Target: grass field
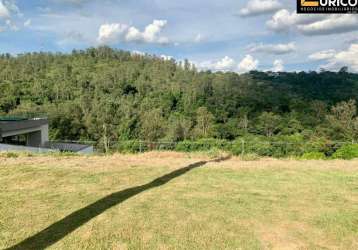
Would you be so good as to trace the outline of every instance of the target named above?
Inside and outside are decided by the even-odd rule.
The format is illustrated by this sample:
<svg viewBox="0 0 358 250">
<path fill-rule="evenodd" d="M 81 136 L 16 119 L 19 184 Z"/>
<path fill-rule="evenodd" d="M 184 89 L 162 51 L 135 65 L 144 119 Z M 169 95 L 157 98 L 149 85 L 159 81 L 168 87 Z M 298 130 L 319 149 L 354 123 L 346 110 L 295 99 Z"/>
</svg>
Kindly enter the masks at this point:
<svg viewBox="0 0 358 250">
<path fill-rule="evenodd" d="M 34 157 L 0 158 L 0 249 L 84 249 L 358 249 L 358 161 L 305 161 L 265 159 L 254 161 L 241 161 L 235 158 L 212 161 L 207 156 L 160 152 L 139 155 L 124 155 L 81 157 L 38 156 Z"/>
</svg>

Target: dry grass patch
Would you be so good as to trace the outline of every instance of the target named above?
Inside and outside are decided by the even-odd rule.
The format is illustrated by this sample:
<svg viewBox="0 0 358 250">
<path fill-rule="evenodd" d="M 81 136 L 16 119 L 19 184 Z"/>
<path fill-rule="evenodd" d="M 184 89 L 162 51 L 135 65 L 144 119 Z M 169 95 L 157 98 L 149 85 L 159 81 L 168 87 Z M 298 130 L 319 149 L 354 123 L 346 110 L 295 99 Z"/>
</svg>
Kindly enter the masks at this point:
<svg viewBox="0 0 358 250">
<path fill-rule="evenodd" d="M 207 155 L 166 152 L 154 152 L 139 155 L 85 156 L 60 157 L 56 156 L 39 156 L 11 158 L 0 158 L 0 249 L 12 246 L 40 232 L 47 227 L 63 235 L 56 240 L 45 232 L 45 238 L 32 238 L 32 244 L 48 245 L 50 249 L 328 249 L 358 249 L 358 161 L 303 161 L 264 159 L 253 161 L 241 161 L 237 158 L 203 164 L 211 158 Z M 195 167 L 186 172 L 175 171 L 190 165 Z M 169 173 L 175 173 L 162 179 L 156 179 Z M 62 220 L 70 216 L 71 220 Z"/>
</svg>

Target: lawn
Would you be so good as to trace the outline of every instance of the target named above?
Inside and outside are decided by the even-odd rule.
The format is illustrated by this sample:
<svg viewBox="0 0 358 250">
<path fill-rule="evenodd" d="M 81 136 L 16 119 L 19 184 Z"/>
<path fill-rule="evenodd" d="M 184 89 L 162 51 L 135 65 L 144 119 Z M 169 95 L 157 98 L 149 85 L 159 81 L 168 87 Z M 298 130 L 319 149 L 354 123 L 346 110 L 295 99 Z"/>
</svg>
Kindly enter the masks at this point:
<svg viewBox="0 0 358 250">
<path fill-rule="evenodd" d="M 99 249 L 358 249 L 358 161 L 305 161 L 264 159 L 253 161 L 241 161 L 235 158 L 213 161 L 206 155 L 154 152 L 138 155 L 122 155 L 79 157 L 41 156 L 10 158 L 0 158 L 0 249 Z"/>
</svg>

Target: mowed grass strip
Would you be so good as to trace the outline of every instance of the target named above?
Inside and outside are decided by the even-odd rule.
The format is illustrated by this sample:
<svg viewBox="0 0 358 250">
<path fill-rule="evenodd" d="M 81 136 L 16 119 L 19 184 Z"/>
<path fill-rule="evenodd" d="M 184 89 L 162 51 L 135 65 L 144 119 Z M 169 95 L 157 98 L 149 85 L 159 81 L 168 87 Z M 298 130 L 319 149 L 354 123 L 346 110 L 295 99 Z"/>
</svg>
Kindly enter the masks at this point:
<svg viewBox="0 0 358 250">
<path fill-rule="evenodd" d="M 299 161 L 263 159 L 259 161 L 245 162 L 235 158 L 219 163 L 212 162 L 191 170 L 158 187 L 144 190 L 93 218 L 49 247 L 49 249 L 358 249 L 358 161 Z M 10 247 L 52 225 L 74 212 L 116 192 L 148 183 L 159 177 L 196 162 L 209 160 L 205 156 L 170 153 L 151 153 L 140 155 L 117 155 L 106 157 L 95 156 L 91 157 L 22 157 L 15 159 L 0 159 L 0 249 Z M 63 225 L 63 232 L 68 229 Z"/>
</svg>

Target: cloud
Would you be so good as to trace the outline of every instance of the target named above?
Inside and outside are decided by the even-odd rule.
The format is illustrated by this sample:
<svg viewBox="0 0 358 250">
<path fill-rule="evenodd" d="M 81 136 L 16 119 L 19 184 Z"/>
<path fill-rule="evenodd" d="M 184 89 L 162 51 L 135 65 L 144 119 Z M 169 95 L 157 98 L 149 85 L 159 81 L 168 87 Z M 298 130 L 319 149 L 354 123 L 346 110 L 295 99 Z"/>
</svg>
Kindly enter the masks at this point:
<svg viewBox="0 0 358 250">
<path fill-rule="evenodd" d="M 26 20 L 24 23 L 24 27 L 30 27 L 32 22 L 32 20 L 30 19 Z"/>
<path fill-rule="evenodd" d="M 354 38 L 350 37 L 352 38 L 348 38 L 344 40 L 344 43 L 349 44 L 353 44 L 358 43 L 358 37 L 352 37 Z"/>
<path fill-rule="evenodd" d="M 135 50 L 132 51 L 131 52 L 130 51 L 131 55 L 136 56 L 144 56 L 147 54 L 141 51 Z"/>
<path fill-rule="evenodd" d="M 175 59 L 171 56 L 170 56 L 162 54 L 161 56 L 160 54 L 160 58 L 161 58 L 166 61 L 171 61 L 169 60 Z"/>
<path fill-rule="evenodd" d="M 254 59 L 251 55 L 246 55 L 244 59 L 239 63 L 238 68 L 238 72 L 241 73 L 250 72 L 248 71 L 256 70 L 259 63 L 259 61 Z"/>
<path fill-rule="evenodd" d="M 326 50 L 314 53 L 310 55 L 309 54 L 309 59 L 312 60 L 316 61 L 321 60 L 325 60 L 330 59 L 334 57 L 336 53 L 336 50 L 332 49 L 328 50 Z"/>
<path fill-rule="evenodd" d="M 287 9 L 282 9 L 274 14 L 271 19 L 266 22 L 267 27 L 272 30 L 276 32 L 287 32 L 291 30 L 295 30 L 303 34 L 308 36 L 323 35 L 336 34 L 350 32 L 358 29 L 358 16 L 353 14 L 343 15 L 336 14 L 328 15 L 299 15 L 294 12 L 290 13 Z"/>
<path fill-rule="evenodd" d="M 249 46 L 249 51 L 252 53 L 258 52 L 259 53 L 264 53 L 278 55 L 287 54 L 296 51 L 296 46 L 294 42 L 289 42 L 291 43 L 283 44 L 262 44 L 264 43 L 258 44 L 254 44 Z"/>
<path fill-rule="evenodd" d="M 284 64 L 283 60 L 279 59 L 278 59 L 274 61 L 273 64 L 273 68 L 270 70 L 273 72 L 283 72 L 284 70 Z"/>
<path fill-rule="evenodd" d="M 67 4 L 75 6 L 81 6 L 86 3 L 93 1 L 95 0 L 53 0 L 51 1 L 59 4 Z"/>
<path fill-rule="evenodd" d="M 270 29 L 277 32 L 286 32 L 290 30 L 291 29 L 296 28 L 297 25 L 303 25 L 308 24 L 324 19 L 327 15 L 314 15 L 307 14 L 303 15 L 299 15 L 294 12 L 290 13 L 287 9 L 283 9 L 278 11 L 273 15 L 271 19 L 266 22 L 267 27 Z"/>
<path fill-rule="evenodd" d="M 197 67 L 202 70 L 225 71 L 223 72 L 230 71 L 236 71 L 237 67 L 237 64 L 234 59 L 231 58 L 227 56 L 225 56 L 225 57 L 217 61 L 205 61 L 197 64 Z"/>
<path fill-rule="evenodd" d="M 56 2 L 63 3 L 80 4 L 90 1 L 91 0 L 56 0 Z"/>
<path fill-rule="evenodd" d="M 50 7 L 46 6 L 40 6 L 36 8 L 39 12 L 46 13 L 50 13 L 52 10 Z"/>
<path fill-rule="evenodd" d="M 349 48 L 348 50 L 339 52 L 335 56 L 332 60 L 336 64 L 344 66 L 348 66 L 351 69 L 356 72 L 358 72 L 358 43 L 356 44 L 352 44 Z"/>
<path fill-rule="evenodd" d="M 276 0 L 250 0 L 244 8 L 240 10 L 239 15 L 245 17 L 252 16 L 256 16 L 271 13 L 280 9 L 281 8 L 281 4 Z"/>
<path fill-rule="evenodd" d="M 143 32 L 135 27 L 131 26 L 131 27 L 125 24 L 115 23 L 109 24 L 105 24 L 101 25 L 97 39 L 99 43 L 104 44 L 114 44 L 122 41 L 129 42 L 135 42 L 152 43 L 165 44 L 169 43 L 169 39 L 166 37 L 160 35 L 160 34 L 167 24 L 167 20 L 154 20 L 152 23 L 146 26 Z"/>
<path fill-rule="evenodd" d="M 221 59 L 217 61 L 205 61 L 200 63 L 196 63 L 197 68 L 200 70 L 211 70 L 215 72 L 220 71 L 225 72 L 229 72 L 229 71 L 233 72 L 244 73 L 257 69 L 257 67 L 259 63 L 259 61 L 254 59 L 251 55 L 246 55 L 238 64 L 235 60 L 228 56 L 226 56 Z"/>
<path fill-rule="evenodd" d="M 220 60 L 213 65 L 213 68 L 218 71 L 230 71 L 228 70 L 234 71 L 236 64 L 235 60 L 227 56 L 226 56 Z"/>
<path fill-rule="evenodd" d="M 198 43 L 202 41 L 203 41 L 203 37 L 200 33 L 196 35 L 194 39 L 194 42 Z"/>
<path fill-rule="evenodd" d="M 63 47 L 70 45 L 77 44 L 84 42 L 86 42 L 87 38 L 86 40 L 85 35 L 78 31 L 72 30 L 73 31 L 69 31 L 64 34 L 64 38 L 56 43 L 60 46 Z"/>
<path fill-rule="evenodd" d="M 10 18 L 10 11 L 7 7 L 3 2 L 4 1 L 0 1 L 0 18 L 7 19 L 5 18 Z"/>
<path fill-rule="evenodd" d="M 358 16 L 354 15 L 332 15 L 327 18 L 327 19 L 319 21 L 305 25 L 298 25 L 298 30 L 302 33 L 306 35 L 323 35 L 336 34 L 350 32 L 356 30 L 358 30 Z"/>
<path fill-rule="evenodd" d="M 19 29 L 16 24 L 9 19 L 8 18 L 5 22 L 6 26 L 11 30 L 14 31 L 18 31 Z"/>
<path fill-rule="evenodd" d="M 112 23 L 114 24 L 102 24 L 99 30 L 98 41 L 103 44 L 110 44 L 119 42 L 119 40 L 122 40 L 125 35 L 124 35 L 128 30 L 128 26 L 124 24 L 116 23 Z"/>
<path fill-rule="evenodd" d="M 19 29 L 15 22 L 13 17 L 16 15 L 18 17 L 22 17 L 22 14 L 16 4 L 14 0 L 0 0 L 0 19 L 4 20 L 3 26 L 1 28 L 0 32 L 2 32 L 8 30 L 14 31 L 18 31 Z"/>
<path fill-rule="evenodd" d="M 10 19 L 13 13 L 17 14 L 20 16 L 22 15 L 18 7 L 15 3 L 15 1 L 11 0 L 3 1 L 5 0 L 0 0 L 0 18 L 5 19 Z"/>
<path fill-rule="evenodd" d="M 353 44 L 346 50 L 342 50 L 344 51 L 337 52 L 329 57 L 327 55 L 327 61 L 328 63 L 324 65 L 321 65 L 321 69 L 322 68 L 329 70 L 338 70 L 344 66 L 348 66 L 349 69 L 354 72 L 358 72 L 358 43 L 354 44 Z"/>
<path fill-rule="evenodd" d="M 288 10 L 284 9 L 277 12 L 272 16 L 271 20 L 267 21 L 266 24 L 268 27 L 270 29 L 274 31 L 279 32 L 288 31 L 295 22 L 293 17 Z"/>
</svg>

